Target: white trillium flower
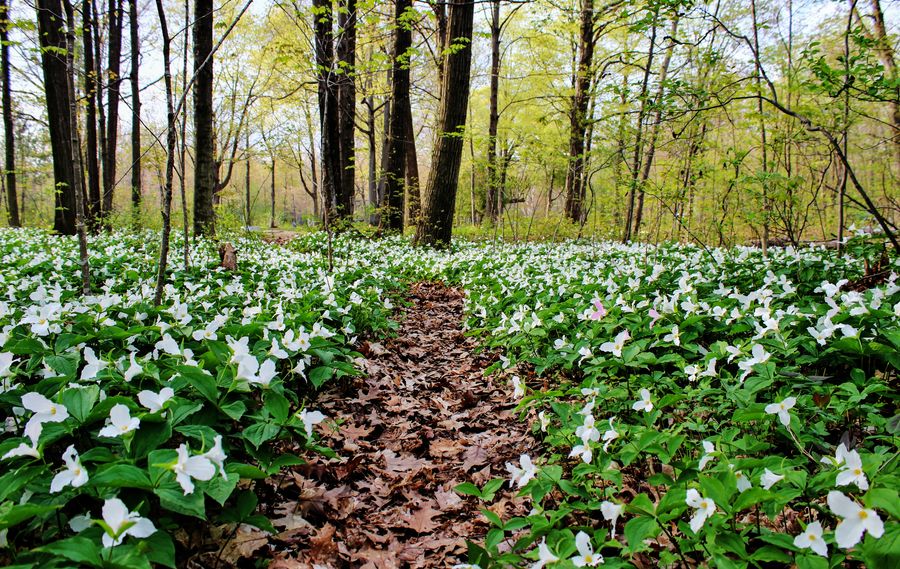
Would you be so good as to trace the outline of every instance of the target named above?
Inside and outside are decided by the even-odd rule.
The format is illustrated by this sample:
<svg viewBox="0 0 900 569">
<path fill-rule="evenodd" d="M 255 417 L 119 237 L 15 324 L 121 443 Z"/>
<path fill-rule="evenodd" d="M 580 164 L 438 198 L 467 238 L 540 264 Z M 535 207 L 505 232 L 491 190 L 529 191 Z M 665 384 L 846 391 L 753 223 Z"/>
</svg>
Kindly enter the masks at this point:
<svg viewBox="0 0 900 569">
<path fill-rule="evenodd" d="M 602 556 L 595 553 L 588 534 L 580 530 L 575 539 L 576 548 L 578 553 L 569 560 L 577 567 L 594 567 L 600 564 L 604 561 Z"/>
<path fill-rule="evenodd" d="M 609 429 L 604 432 L 602 436 L 602 440 L 604 441 L 603 447 L 603 451 L 607 452 L 609 447 L 611 443 L 619 437 L 619 433 L 614 429 L 613 422 L 616 417 L 611 417 L 608 421 Z"/>
<path fill-rule="evenodd" d="M 616 357 L 621 357 L 625 344 L 630 338 L 629 330 L 624 330 L 615 337 L 614 341 L 601 344 L 600 350 L 604 352 L 611 353 Z"/>
<path fill-rule="evenodd" d="M 601 435 L 595 424 L 595 418 L 590 414 L 585 417 L 583 425 L 577 427 L 575 433 L 586 445 L 589 440 L 595 442 L 599 440 Z"/>
<path fill-rule="evenodd" d="M 716 512 L 716 506 L 713 500 L 701 496 L 696 489 L 691 488 L 687 490 L 686 501 L 687 505 L 696 509 L 695 513 L 689 523 L 691 529 L 696 533 L 701 529 L 707 519 Z"/>
<path fill-rule="evenodd" d="M 85 347 L 83 351 L 83 357 L 86 363 L 86 364 L 82 371 L 80 378 L 82 381 L 94 379 L 100 371 L 106 368 L 108 364 L 96 357 L 96 355 L 93 349 L 89 347 Z"/>
<path fill-rule="evenodd" d="M 634 411 L 640 411 L 651 412 L 654 406 L 651 400 L 651 395 L 648 389 L 642 388 L 640 392 L 641 399 L 635 402 L 632 407 Z"/>
<path fill-rule="evenodd" d="M 880 538 L 884 532 L 884 526 L 883 522 L 875 510 L 863 508 L 850 498 L 839 491 L 830 491 L 827 497 L 828 506 L 836 516 L 843 518 L 835 529 L 835 540 L 838 546 L 845 549 L 855 546 L 862 538 L 864 533 L 868 531 L 874 538 Z"/>
<path fill-rule="evenodd" d="M 158 394 L 148 390 L 144 390 L 138 393 L 137 397 L 140 404 L 149 409 L 151 413 L 155 413 L 161 410 L 165 404 L 167 402 L 174 397 L 174 389 L 165 386 Z"/>
<path fill-rule="evenodd" d="M 217 434 L 214 438 L 214 446 L 200 456 L 209 460 L 218 470 L 223 479 L 227 479 L 227 474 L 224 467 L 224 462 L 227 457 L 222 446 L 222 436 Z"/>
<path fill-rule="evenodd" d="M 54 476 L 50 486 L 50 492 L 55 493 L 60 492 L 65 486 L 70 485 L 74 488 L 84 485 L 88 480 L 88 474 L 81 464 L 79 456 L 73 445 L 69 445 L 62 457 L 65 465 L 65 469 Z"/>
<path fill-rule="evenodd" d="M 178 344 L 169 334 L 165 333 L 160 341 L 155 344 L 155 349 L 164 353 L 172 355 L 181 355 L 181 350 Z"/>
<path fill-rule="evenodd" d="M 188 447 L 183 442 L 177 450 L 178 458 L 176 462 L 171 468 L 175 474 L 176 480 L 182 488 L 185 495 L 193 493 L 194 489 L 193 479 L 204 481 L 210 480 L 216 474 L 216 468 L 210 459 L 205 456 L 200 455 L 196 456 L 190 456 Z"/>
<path fill-rule="evenodd" d="M 737 489 L 741 493 L 751 488 L 752 488 L 752 483 L 748 477 L 744 473 L 740 471 L 735 471 L 734 473 L 736 480 Z"/>
<path fill-rule="evenodd" d="M 304 428 L 308 439 L 312 438 L 313 429 L 314 425 L 318 424 L 325 420 L 326 416 L 319 411 L 309 411 L 305 409 L 300 414 L 300 418 L 304 425 Z"/>
<path fill-rule="evenodd" d="M 615 503 L 610 501 L 604 501 L 600 504 L 602 517 L 611 523 L 611 539 L 615 539 L 616 531 L 616 523 L 618 518 L 624 510 L 624 505 Z"/>
<path fill-rule="evenodd" d="M 514 486 L 521 488 L 536 476 L 538 470 L 528 455 L 522 454 L 519 461 L 520 466 L 518 467 L 508 461 L 505 466 L 511 477 L 510 482 L 510 487 Z"/>
<path fill-rule="evenodd" d="M 702 441 L 702 445 L 704 449 L 704 454 L 701 458 L 699 462 L 698 470 L 702 471 L 710 461 L 714 460 L 716 458 L 711 454 L 715 452 L 715 446 L 712 442 L 708 441 Z"/>
<path fill-rule="evenodd" d="M 531 566 L 531 569 L 543 569 L 543 567 L 549 563 L 555 563 L 560 559 L 550 551 L 546 543 L 546 538 L 542 538 L 542 540 L 538 547 L 538 561 Z"/>
<path fill-rule="evenodd" d="M 860 490 L 867 491 L 869 487 L 868 481 L 862 466 L 861 458 L 856 450 L 846 451 L 843 452 L 842 467 L 837 476 L 836 485 L 841 486 L 852 484 L 856 484 Z M 842 443 L 839 448 L 847 449 Z"/>
<path fill-rule="evenodd" d="M 673 325 L 671 332 L 663 337 L 663 341 L 674 344 L 676 346 L 680 346 L 680 331 L 678 325 Z"/>
<path fill-rule="evenodd" d="M 817 554 L 824 557 L 828 558 L 828 547 L 822 536 L 823 530 L 820 522 L 816 521 L 807 525 L 806 530 L 794 538 L 793 543 L 795 547 L 803 549 L 808 548 Z"/>
<path fill-rule="evenodd" d="M 143 372 L 143 368 L 138 364 L 136 360 L 136 356 L 134 352 L 132 352 L 129 357 L 130 366 L 124 371 L 123 375 L 125 382 L 130 382 L 134 378 L 138 376 Z"/>
<path fill-rule="evenodd" d="M 523 383 L 518 375 L 513 375 L 511 380 L 514 390 L 513 397 L 516 399 L 522 398 L 525 394 Z"/>
<path fill-rule="evenodd" d="M 98 436 L 103 437 L 113 438 L 121 436 L 138 429 L 141 421 L 137 418 L 132 418 L 130 414 L 130 410 L 125 404 L 116 404 L 111 409 L 107 425 L 99 431 Z"/>
<path fill-rule="evenodd" d="M 790 423 L 790 417 L 789 410 L 795 406 L 796 402 L 796 397 L 788 397 L 779 402 L 767 405 L 764 410 L 768 414 L 777 414 L 780 421 L 785 427 L 789 427 Z"/>
<path fill-rule="evenodd" d="M 582 461 L 587 464 L 591 462 L 593 455 L 592 451 L 590 447 L 587 443 L 583 443 L 573 447 L 569 455 L 569 459 L 579 455 Z"/>
<path fill-rule="evenodd" d="M 546 432 L 550 424 L 550 418 L 547 416 L 545 411 L 539 411 L 538 416 L 540 423 L 540 428 L 542 432 Z"/>
<path fill-rule="evenodd" d="M 760 478 L 760 484 L 764 490 L 769 490 L 772 486 L 785 478 L 785 476 L 776 474 L 770 470 L 771 469 L 766 468 Z"/>
<path fill-rule="evenodd" d="M 142 517 L 136 512 L 130 512 L 125 504 L 118 498 L 106 499 L 102 509 L 103 522 L 108 526 L 102 538 L 103 547 L 112 547 L 120 544 L 128 534 L 137 538 L 147 538 L 157 530 L 150 520 Z"/>
</svg>

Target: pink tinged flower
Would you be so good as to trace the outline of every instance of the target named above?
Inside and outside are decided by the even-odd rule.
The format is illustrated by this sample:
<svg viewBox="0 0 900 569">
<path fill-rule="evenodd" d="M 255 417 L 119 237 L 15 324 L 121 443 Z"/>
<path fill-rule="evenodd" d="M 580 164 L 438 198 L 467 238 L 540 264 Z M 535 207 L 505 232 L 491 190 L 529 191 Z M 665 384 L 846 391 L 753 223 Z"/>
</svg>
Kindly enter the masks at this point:
<svg viewBox="0 0 900 569">
<path fill-rule="evenodd" d="M 765 407 L 765 412 L 768 414 L 777 414 L 780 421 L 786 428 L 790 425 L 790 417 L 789 410 L 795 406 L 796 402 L 796 397 L 788 397 L 780 402 L 770 404 Z"/>
<path fill-rule="evenodd" d="M 856 484 L 860 490 L 864 491 L 868 490 L 869 486 L 865 473 L 862 466 L 861 458 L 856 450 L 846 451 L 843 456 L 843 465 L 837 476 L 836 485 L 841 486 L 852 484 Z"/>
<path fill-rule="evenodd" d="M 836 516 L 842 518 L 835 530 L 835 540 L 838 546 L 845 549 L 855 546 L 862 538 L 866 531 L 876 538 L 880 538 L 884 532 L 884 526 L 883 522 L 875 510 L 863 508 L 854 501 L 839 491 L 830 491 L 827 497 L 828 506 Z"/>
<path fill-rule="evenodd" d="M 594 310 L 590 313 L 589 318 L 592 320 L 599 320 L 606 316 L 607 312 L 602 303 L 599 299 L 594 299 L 592 305 L 593 303 Z"/>
<path fill-rule="evenodd" d="M 576 548 L 578 553 L 569 560 L 577 567 L 594 567 L 600 564 L 604 561 L 602 556 L 595 553 L 588 534 L 580 530 L 575 538 Z"/>
<path fill-rule="evenodd" d="M 108 420 L 108 424 L 99 431 L 98 436 L 103 437 L 113 438 L 121 436 L 138 429 L 140 425 L 140 419 L 131 417 L 129 408 L 123 404 L 117 404 L 111 408 Z"/>
<path fill-rule="evenodd" d="M 150 520 L 142 517 L 136 512 L 130 512 L 125 504 L 116 497 L 105 501 L 102 510 L 102 518 L 107 527 L 102 538 L 103 547 L 112 547 L 120 544 L 128 534 L 137 538 L 147 538 L 157 530 Z"/>
<path fill-rule="evenodd" d="M 165 386 L 158 394 L 148 390 L 144 390 L 138 393 L 138 401 L 152 413 L 155 413 L 161 410 L 165 404 L 167 402 L 174 397 L 174 389 Z"/>
<path fill-rule="evenodd" d="M 616 531 L 616 523 L 618 518 L 622 513 L 624 509 L 624 505 L 615 503 L 610 501 L 603 501 L 601 504 L 601 513 L 604 519 L 611 523 L 611 539 L 615 539 Z"/>
<path fill-rule="evenodd" d="M 303 423 L 308 440 L 312 438 L 313 426 L 325 420 L 326 416 L 319 411 L 309 411 L 305 409 L 300 413 L 300 418 Z"/>
<path fill-rule="evenodd" d="M 686 501 L 687 505 L 696 510 L 689 523 L 691 530 L 696 533 L 701 529 L 707 519 L 716 512 L 716 506 L 713 500 L 701 496 L 696 489 L 691 488 L 687 490 Z"/>
<path fill-rule="evenodd" d="M 817 554 L 824 557 L 828 557 L 828 548 L 822 536 L 823 530 L 820 522 L 816 521 L 809 524 L 804 532 L 796 536 L 793 541 L 795 547 L 802 549 L 808 548 Z"/>
<path fill-rule="evenodd" d="M 193 493 L 194 489 L 193 479 L 204 481 L 210 480 L 216 474 L 216 469 L 211 460 L 204 456 L 190 456 L 188 448 L 183 442 L 177 450 L 178 458 L 171 468 L 175 474 L 176 480 L 182 488 L 185 495 Z"/>
<path fill-rule="evenodd" d="M 648 311 L 648 315 L 651 317 L 651 321 L 649 327 L 651 330 L 655 324 L 661 317 L 660 313 L 656 309 L 652 308 Z"/>
<path fill-rule="evenodd" d="M 510 487 L 514 486 L 521 488 L 536 476 L 538 470 L 528 455 L 523 454 L 520 456 L 519 467 L 511 463 L 507 462 L 505 466 L 511 477 L 510 482 Z"/>
<path fill-rule="evenodd" d="M 651 395 L 648 389 L 642 388 L 640 391 L 641 398 L 632 405 L 633 410 L 638 411 L 651 412 L 654 406 L 651 400 Z"/>
</svg>

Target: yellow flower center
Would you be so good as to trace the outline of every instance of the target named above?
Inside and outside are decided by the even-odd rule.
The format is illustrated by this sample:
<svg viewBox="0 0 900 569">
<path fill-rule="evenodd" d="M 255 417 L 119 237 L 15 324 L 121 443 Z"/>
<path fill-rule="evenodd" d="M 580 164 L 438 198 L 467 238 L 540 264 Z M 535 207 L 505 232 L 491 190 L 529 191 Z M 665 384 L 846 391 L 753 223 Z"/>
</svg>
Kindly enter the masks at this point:
<svg viewBox="0 0 900 569">
<path fill-rule="evenodd" d="M 808 538 L 811 541 L 815 541 L 817 538 L 818 537 L 814 534 L 810 534 L 809 533 Z"/>
<path fill-rule="evenodd" d="M 584 561 L 587 563 L 593 563 L 593 556 L 591 555 L 587 555 L 584 557 Z"/>
<path fill-rule="evenodd" d="M 859 468 L 857 468 L 853 470 L 853 473 L 857 476 L 858 476 L 862 474 L 862 470 Z"/>
<path fill-rule="evenodd" d="M 120 428 L 121 431 L 123 432 L 127 432 L 128 430 L 128 425 L 122 425 Z"/>
<path fill-rule="evenodd" d="M 55 406 L 53 407 L 51 407 L 50 414 L 51 415 L 55 415 L 57 412 L 57 410 Z"/>
<path fill-rule="evenodd" d="M 701 501 L 701 508 L 703 509 L 707 509 L 708 507 L 708 502 L 704 500 L 705 501 Z"/>
<path fill-rule="evenodd" d="M 865 510 L 861 510 L 858 515 L 861 520 L 863 520 L 867 519 L 869 515 L 868 514 Z"/>
</svg>

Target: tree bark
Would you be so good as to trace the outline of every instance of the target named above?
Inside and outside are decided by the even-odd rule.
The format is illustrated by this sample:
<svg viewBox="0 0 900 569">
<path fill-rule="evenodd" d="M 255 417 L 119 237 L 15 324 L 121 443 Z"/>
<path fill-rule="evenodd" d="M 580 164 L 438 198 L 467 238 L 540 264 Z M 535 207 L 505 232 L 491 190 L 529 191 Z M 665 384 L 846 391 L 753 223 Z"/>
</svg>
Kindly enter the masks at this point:
<svg viewBox="0 0 900 569">
<path fill-rule="evenodd" d="M 491 56 L 488 135 L 487 148 L 487 188 L 483 221 L 495 224 L 502 209 L 502 196 L 498 196 L 497 155 L 497 139 L 499 120 L 498 100 L 499 96 L 499 76 L 501 64 L 500 55 L 500 37 L 501 31 L 500 8 L 500 0 L 491 0 L 491 13 L 490 32 Z"/>
<path fill-rule="evenodd" d="M 276 208 L 276 157 L 272 154 L 271 179 L 271 209 L 270 228 L 275 228 L 276 226 L 275 218 Z"/>
<path fill-rule="evenodd" d="M 215 216 L 213 202 L 216 186 L 216 167 L 214 155 L 213 100 L 213 61 L 212 57 L 213 35 L 213 0 L 195 0 L 193 34 L 194 73 L 196 78 L 194 89 L 195 166 L 194 187 L 194 234 L 199 235 L 215 235 Z"/>
<path fill-rule="evenodd" d="M 5 159 L 4 163 L 6 190 L 8 224 L 12 227 L 21 227 L 17 197 L 15 157 L 15 135 L 11 97 L 9 49 L 9 38 L 8 33 L 9 25 L 7 0 L 0 0 L 0 45 L 0 75 L 2 75 L 2 97 L 5 144 Z"/>
<path fill-rule="evenodd" d="M 392 91 L 393 111 L 390 118 L 388 137 L 387 163 L 384 165 L 385 187 L 382 206 L 381 225 L 387 232 L 403 232 L 405 195 L 404 176 L 407 151 L 406 142 L 407 129 L 405 122 L 407 115 L 402 109 L 409 106 L 410 73 L 409 66 L 408 51 L 411 46 L 412 31 L 409 23 L 404 21 L 404 16 L 412 5 L 411 0 L 395 0 L 395 27 L 392 69 Z"/>
<path fill-rule="evenodd" d="M 880 0 L 871 0 L 874 24 L 874 37 L 876 41 L 876 50 L 884 68 L 887 79 L 896 80 L 897 74 L 894 49 L 892 41 L 887 33 L 883 11 L 880 5 Z M 891 138 L 894 146 L 894 160 L 896 173 L 900 174 L 900 87 L 898 87 L 890 104 L 893 133 Z"/>
<path fill-rule="evenodd" d="M 565 184 L 566 199 L 565 204 L 565 216 L 573 222 L 579 223 L 583 221 L 585 192 L 583 173 L 585 137 L 587 125 L 587 111 L 595 42 L 594 27 L 594 7 L 593 0 L 582 0 L 580 20 L 579 59 L 574 81 L 574 92 L 571 102 L 570 114 L 569 161 Z"/>
<path fill-rule="evenodd" d="M 767 138 L 766 127 L 763 112 L 763 102 L 762 98 L 757 98 L 757 111 L 759 115 L 759 122 L 761 141 L 761 163 L 763 211 L 763 232 L 761 242 L 762 256 L 767 256 L 769 237 L 769 204 L 767 187 L 768 183 L 766 174 L 768 169 Z M 755 88 L 758 95 L 762 94 L 761 77 L 761 55 L 759 46 L 757 13 L 755 0 L 750 0 L 753 36 L 754 60 L 756 77 L 755 78 Z"/>
<path fill-rule="evenodd" d="M 414 128 L 409 97 L 401 111 L 405 116 L 403 122 L 406 129 L 405 138 L 405 177 L 407 197 L 407 206 L 408 210 L 407 225 L 418 225 L 421 214 L 421 197 L 419 179 L 419 172 Z"/>
<path fill-rule="evenodd" d="M 170 49 L 171 39 L 169 35 L 162 0 L 156 0 L 156 4 L 161 30 L 163 42 L 163 56 L 164 76 L 167 116 L 166 159 L 162 209 L 162 218 L 163 224 L 154 302 L 157 306 L 162 300 L 166 276 L 171 226 L 171 211 L 174 165 L 176 149 L 176 115 L 170 67 Z M 198 9 L 194 13 L 212 15 L 206 11 Z M 195 22 L 195 47 L 197 44 L 196 26 Z M 204 230 L 210 226 L 201 225 Z M 197 4 L 195 8 L 202 8 Z M 210 41 L 210 54 L 212 49 Z M 210 193 L 210 206 L 212 197 Z"/>
<path fill-rule="evenodd" d="M 340 34 L 337 44 L 339 135 L 339 158 L 340 180 L 337 209 L 338 217 L 352 219 L 354 208 L 355 186 L 355 134 L 356 100 L 355 72 L 356 58 L 356 29 L 357 15 L 356 0 L 342 0 L 338 18 Z"/>
<path fill-rule="evenodd" d="M 338 186 L 341 182 L 340 161 L 340 127 L 337 88 L 334 82 L 333 72 L 334 62 L 333 33 L 332 27 L 333 15 L 331 0 L 313 0 L 313 9 L 315 44 L 315 55 L 317 70 L 317 87 L 320 122 L 321 152 L 321 183 L 323 199 L 323 213 L 327 226 L 336 216 Z"/>
<path fill-rule="evenodd" d="M 453 49 L 446 49 L 437 128 L 438 135 L 432 154 L 432 166 L 423 195 L 422 222 L 417 226 L 416 240 L 418 244 L 440 247 L 448 246 L 451 240 L 460 165 L 469 94 L 471 63 L 471 49 L 474 9 L 474 0 L 462 0 L 450 5 L 448 39 Z"/>
<path fill-rule="evenodd" d="M 141 136 L 139 64 L 140 55 L 138 11 L 137 0 L 129 0 L 129 24 L 131 49 L 130 53 L 131 71 L 130 81 L 132 94 L 131 153 L 131 187 L 132 223 L 134 227 L 138 227 L 140 223 L 142 192 L 142 174 L 141 165 L 142 161 Z"/>
<path fill-rule="evenodd" d="M 118 111 L 120 96 L 121 75 L 120 77 L 123 21 L 122 0 L 109 0 L 108 8 L 109 30 L 109 47 L 107 77 L 107 122 L 106 151 L 104 157 L 102 214 L 104 226 L 109 227 L 116 180 L 116 163 L 118 136 Z"/>
<path fill-rule="evenodd" d="M 100 184 L 100 175 L 98 155 L 97 120 L 96 94 L 98 81 L 98 74 L 95 64 L 93 42 L 95 20 L 92 13 L 92 4 L 90 0 L 83 0 L 82 9 L 84 60 L 84 88 L 86 103 L 86 160 L 88 191 L 87 216 L 89 226 L 93 230 L 97 230 L 102 208 Z"/>
<path fill-rule="evenodd" d="M 36 0 L 38 27 L 38 33 L 41 50 L 41 59 L 44 81 L 53 165 L 55 191 L 55 201 L 54 230 L 60 234 L 71 235 L 76 234 L 75 172 L 73 166 L 71 142 L 71 128 L 72 122 L 67 83 L 66 43 L 64 26 L 65 18 L 60 0 Z"/>
</svg>

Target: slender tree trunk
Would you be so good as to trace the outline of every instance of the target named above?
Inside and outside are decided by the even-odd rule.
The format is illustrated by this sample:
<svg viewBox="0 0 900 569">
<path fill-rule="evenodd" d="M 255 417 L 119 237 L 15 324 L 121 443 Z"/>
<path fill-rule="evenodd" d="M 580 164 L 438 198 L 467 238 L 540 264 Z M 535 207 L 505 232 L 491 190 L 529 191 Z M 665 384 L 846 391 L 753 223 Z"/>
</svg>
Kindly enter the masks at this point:
<svg viewBox="0 0 900 569">
<path fill-rule="evenodd" d="M 381 158 L 381 167 L 378 185 L 377 198 L 378 209 L 375 210 L 369 222 L 373 225 L 379 225 L 381 213 L 380 209 L 385 198 L 386 174 L 385 170 L 387 166 L 388 158 L 388 154 L 390 150 L 390 126 L 393 106 L 391 97 L 388 96 L 383 105 L 383 122 L 382 126 L 383 134 Z M 388 84 L 393 85 L 393 65 L 387 69 L 387 80 Z"/>
<path fill-rule="evenodd" d="M 332 24 L 333 20 L 332 0 L 313 0 L 314 13 L 315 53 L 317 69 L 321 146 L 321 183 L 324 206 L 323 211 L 325 220 L 333 220 L 337 213 L 337 193 L 341 182 L 340 161 L 340 126 L 337 88 L 334 82 L 334 56 Z"/>
<path fill-rule="evenodd" d="M 79 246 L 79 263 L 82 280 L 82 293 L 87 296 L 91 291 L 91 279 L 84 208 L 85 196 L 83 184 L 83 171 L 81 159 L 81 145 L 78 127 L 77 101 L 75 91 L 75 74 L 74 61 L 76 33 L 75 29 L 74 8 L 69 0 L 64 0 L 67 27 L 66 36 L 66 81 L 69 106 L 69 124 L 70 144 L 73 170 L 75 171 L 74 182 L 75 220 Z"/>
<path fill-rule="evenodd" d="M 406 115 L 403 122 L 406 129 L 405 138 L 405 175 L 408 215 L 407 224 L 417 226 L 421 215 L 421 195 L 419 181 L 419 172 L 414 127 L 409 99 L 408 97 L 406 103 L 401 111 Z"/>
<path fill-rule="evenodd" d="M 109 0 L 109 46 L 107 78 L 107 95 L 108 99 L 107 108 L 107 121 L 106 154 L 104 158 L 103 180 L 103 223 L 108 228 L 111 220 L 112 206 L 116 181 L 116 162 L 118 139 L 118 113 L 121 79 L 120 73 L 123 21 L 122 0 Z"/>
<path fill-rule="evenodd" d="M 248 228 L 252 225 L 251 196 L 251 179 L 250 181 L 251 168 L 250 151 L 249 128 L 246 134 L 246 149 L 247 157 L 245 161 L 245 201 L 246 205 L 245 220 L 245 224 Z"/>
<path fill-rule="evenodd" d="M 101 183 L 98 156 L 96 86 L 98 82 L 98 74 L 94 60 L 93 38 L 94 34 L 93 29 L 94 19 L 92 13 L 92 4 L 90 0 L 83 0 L 82 8 L 84 67 L 84 90 L 86 102 L 86 160 L 88 191 L 88 202 L 86 208 L 88 223 L 92 231 L 97 229 L 102 207 L 100 184 Z"/>
<path fill-rule="evenodd" d="M 673 16 L 669 38 L 670 42 L 666 50 L 660 69 L 657 90 L 654 101 L 655 110 L 650 130 L 646 155 L 643 161 L 640 181 L 638 187 L 638 200 L 635 214 L 634 227 L 633 231 L 635 235 L 639 234 L 642 220 L 645 195 L 645 187 L 649 177 L 654 159 L 660 126 L 662 119 L 662 101 L 665 91 L 665 84 L 676 41 L 679 19 L 677 11 Z"/>
<path fill-rule="evenodd" d="M 498 106 L 499 92 L 499 76 L 501 64 L 500 55 L 500 38 L 501 30 L 500 7 L 500 0 L 491 0 L 491 13 L 490 32 L 491 54 L 489 112 L 487 151 L 487 188 L 483 221 L 495 224 L 503 205 L 498 206 L 502 201 L 502 197 L 498 195 L 497 154 L 497 138 L 499 122 L 499 110 Z"/>
<path fill-rule="evenodd" d="M 73 166 L 71 139 L 71 128 L 72 122 L 67 83 L 66 43 L 64 25 L 65 19 L 61 0 L 37 0 L 36 4 L 39 38 L 47 108 L 50 139 L 53 161 L 54 182 L 56 190 L 55 201 L 54 230 L 61 234 L 70 235 L 76 234 L 75 172 Z"/>
<path fill-rule="evenodd" d="M 584 147 L 587 122 L 587 111 L 595 42 L 594 25 L 594 0 L 582 0 L 580 20 L 579 58 L 574 80 L 574 92 L 571 102 L 570 114 L 569 161 L 565 185 L 566 198 L 565 203 L 565 216 L 577 224 L 583 220 L 585 191 L 583 183 Z"/>
<path fill-rule="evenodd" d="M 5 144 L 5 160 L 4 164 L 5 176 L 8 224 L 12 227 L 21 227 L 17 197 L 15 157 L 15 134 L 12 109 L 10 78 L 9 43 L 8 28 L 9 30 L 8 7 L 7 0 L 0 0 L 0 75 L 2 75 L 2 97 Z"/>
<path fill-rule="evenodd" d="M 188 109 L 186 105 L 182 105 L 180 116 L 175 118 L 180 122 L 180 134 L 178 138 L 179 166 L 178 172 L 182 210 L 183 238 L 183 256 L 185 267 L 189 266 L 190 257 L 189 255 L 191 242 L 189 233 L 190 223 L 187 200 L 186 173 L 186 166 L 187 140 L 186 134 Z M 190 8 L 191 0 L 184 0 L 184 37 L 182 55 L 182 82 L 181 89 L 182 97 L 186 97 L 188 78 L 187 74 L 190 43 L 190 36 L 187 32 L 190 26 Z M 214 200 L 217 198 L 214 193 Z"/>
<path fill-rule="evenodd" d="M 652 69 L 658 25 L 658 7 L 653 13 L 647 60 L 642 81 L 639 97 L 639 110 L 636 122 L 636 128 L 635 143 L 632 161 L 632 174 L 627 201 L 625 231 L 623 237 L 623 242 L 631 241 L 633 234 L 633 226 L 635 207 L 635 202 L 639 184 L 642 159 L 644 126 L 647 106 L 649 77 Z"/>
<path fill-rule="evenodd" d="M 276 157 L 272 154 L 271 179 L 271 209 L 270 228 L 276 228 L 276 189 Z"/>
<path fill-rule="evenodd" d="M 140 59 L 139 28 L 137 0 L 129 0 L 129 24 L 131 51 L 131 71 L 130 82 L 132 94 L 131 155 L 132 162 L 131 169 L 131 189 L 132 221 L 133 227 L 139 227 L 140 221 L 142 194 L 142 164 L 140 98 L 139 63 Z"/>
<path fill-rule="evenodd" d="M 166 18 L 162 0 L 156 0 L 156 4 L 163 41 L 163 59 L 167 114 L 166 161 L 163 193 L 162 214 L 163 225 L 161 239 L 160 253 L 154 303 L 158 305 L 162 300 L 166 277 L 171 226 L 171 209 L 173 184 L 174 164 L 176 149 L 176 112 L 174 106 L 174 98 L 170 65 L 170 51 L 171 39 L 168 33 Z M 207 12 L 197 9 L 196 14 L 206 14 Z M 201 228 L 206 229 L 210 226 L 201 224 Z M 197 45 L 195 28 L 195 45 Z"/>
<path fill-rule="evenodd" d="M 365 103 L 367 110 L 366 125 L 367 123 L 368 159 L 368 181 L 367 185 L 368 193 L 367 197 L 370 210 L 369 219 L 370 225 L 374 217 L 372 211 L 379 206 L 378 195 L 378 175 L 377 152 L 376 120 L 374 98 L 370 96 L 365 99 Z"/>
<path fill-rule="evenodd" d="M 432 165 L 422 198 L 422 222 L 417 226 L 416 243 L 440 247 L 448 246 L 451 240 L 460 165 L 469 94 L 471 63 L 471 49 L 474 9 L 474 0 L 462 0 L 450 5 L 448 39 L 453 49 L 446 50 L 437 127 L 438 136 L 432 154 Z"/>
<path fill-rule="evenodd" d="M 874 35 L 877 43 L 876 48 L 879 58 L 884 66 L 886 78 L 896 81 L 897 73 L 893 43 L 887 32 L 883 11 L 880 4 L 880 0 L 871 0 L 872 10 L 872 15 L 874 22 Z M 893 129 L 891 138 L 894 146 L 894 164 L 896 173 L 900 176 L 900 87 L 897 87 L 890 103 L 892 125 Z"/>
<path fill-rule="evenodd" d="M 213 61 L 212 57 L 213 37 L 213 0 L 195 0 L 193 34 L 194 74 L 196 78 L 194 89 L 195 166 L 194 183 L 194 234 L 199 235 L 215 235 L 215 216 L 213 202 L 216 186 L 216 167 L 214 154 L 213 101 Z"/>
<path fill-rule="evenodd" d="M 90 0 L 92 8 L 92 23 L 94 55 L 94 60 L 96 69 L 94 89 L 93 90 L 96 101 L 97 124 L 96 129 L 98 141 L 100 169 L 100 184 L 101 188 L 96 201 L 96 214 L 99 227 L 102 215 L 102 187 L 104 179 L 102 171 L 105 167 L 107 152 L 107 128 L 106 107 L 104 103 L 105 85 L 104 80 L 105 74 L 102 70 L 102 51 L 103 43 L 101 35 L 100 14 L 96 0 Z"/>
<path fill-rule="evenodd" d="M 406 139 L 407 129 L 405 123 L 407 115 L 403 110 L 409 103 L 410 77 L 408 51 L 411 46 L 412 31 L 408 22 L 404 22 L 404 16 L 411 7 L 411 0 L 395 0 L 395 28 L 392 69 L 392 92 L 393 110 L 389 126 L 387 163 L 384 167 L 385 173 L 385 187 L 381 220 L 382 227 L 389 232 L 403 232 L 405 196 L 404 179 L 406 151 Z"/>
<path fill-rule="evenodd" d="M 357 15 L 356 0 L 342 0 L 338 18 L 338 26 L 341 31 L 337 44 L 338 71 L 339 157 L 340 182 L 338 196 L 338 215 L 343 218 L 352 219 L 354 208 L 355 186 L 355 127 L 356 105 L 355 69 L 356 61 L 356 29 Z"/>
<path fill-rule="evenodd" d="M 757 98 L 757 111 L 759 115 L 759 127 L 760 127 L 762 163 L 760 172 L 762 177 L 763 221 L 761 245 L 763 256 L 767 256 L 769 237 L 769 215 L 768 182 L 766 174 L 768 169 L 767 138 L 765 119 L 763 115 L 763 102 L 762 98 Z M 753 34 L 755 74 L 755 88 L 758 95 L 762 93 L 761 78 L 761 55 L 759 46 L 757 13 L 755 0 L 750 0 Z"/>
</svg>

